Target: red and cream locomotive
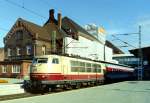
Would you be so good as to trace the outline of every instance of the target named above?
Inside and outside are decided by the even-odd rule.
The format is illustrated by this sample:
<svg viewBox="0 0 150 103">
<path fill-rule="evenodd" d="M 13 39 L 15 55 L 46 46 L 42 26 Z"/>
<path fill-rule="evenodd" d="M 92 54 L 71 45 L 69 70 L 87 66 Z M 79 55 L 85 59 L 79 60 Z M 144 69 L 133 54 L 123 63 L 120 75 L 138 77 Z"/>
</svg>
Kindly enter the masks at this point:
<svg viewBox="0 0 150 103">
<path fill-rule="evenodd" d="M 40 88 L 38 89 L 44 88 L 48 88 L 60 86 L 65 87 L 78 87 L 84 83 L 91 84 L 95 84 L 95 83 L 99 84 L 104 82 L 104 76 L 105 64 L 103 63 L 98 62 L 90 60 L 72 57 L 67 56 L 55 55 L 43 55 L 45 56 L 41 56 L 35 57 L 31 66 L 30 79 L 30 83 L 33 89 L 34 88 Z"/>
</svg>

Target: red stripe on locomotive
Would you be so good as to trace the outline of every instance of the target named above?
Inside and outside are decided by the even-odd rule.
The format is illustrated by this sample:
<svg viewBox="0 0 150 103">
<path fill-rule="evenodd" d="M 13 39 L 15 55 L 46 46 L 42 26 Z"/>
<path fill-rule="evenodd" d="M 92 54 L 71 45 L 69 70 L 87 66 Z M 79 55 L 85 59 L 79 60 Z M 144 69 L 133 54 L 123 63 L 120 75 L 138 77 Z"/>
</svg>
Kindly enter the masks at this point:
<svg viewBox="0 0 150 103">
<path fill-rule="evenodd" d="M 63 75 L 60 73 L 31 73 L 30 76 L 31 79 L 40 80 L 79 80 L 84 79 L 84 80 L 88 79 L 86 80 L 90 79 L 94 79 L 98 78 L 98 79 L 103 77 L 103 75 L 101 74 L 96 74 L 82 75 L 83 74 L 75 75 Z"/>
</svg>

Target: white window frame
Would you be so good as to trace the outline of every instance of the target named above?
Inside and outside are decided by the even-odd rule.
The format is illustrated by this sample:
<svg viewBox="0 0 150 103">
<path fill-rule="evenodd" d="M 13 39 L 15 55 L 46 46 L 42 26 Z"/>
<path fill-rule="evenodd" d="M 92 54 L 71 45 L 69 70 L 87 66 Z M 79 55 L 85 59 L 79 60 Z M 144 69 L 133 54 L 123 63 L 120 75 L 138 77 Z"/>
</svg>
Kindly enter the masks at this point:
<svg viewBox="0 0 150 103">
<path fill-rule="evenodd" d="M 10 56 L 11 56 L 11 49 L 9 47 L 7 50 L 7 55 Z"/>
<path fill-rule="evenodd" d="M 20 73 L 21 71 L 21 66 L 19 65 L 12 65 L 12 73 Z"/>
<path fill-rule="evenodd" d="M 17 47 L 17 55 L 20 56 L 22 54 L 18 51 L 21 51 L 21 48 Z"/>
<path fill-rule="evenodd" d="M 26 51 L 27 55 L 31 55 L 31 51 L 32 49 L 31 45 L 27 45 L 26 47 Z"/>
<path fill-rule="evenodd" d="M 45 55 L 46 53 L 46 46 L 42 46 L 42 55 Z"/>
<path fill-rule="evenodd" d="M 7 65 L 2 65 L 2 73 L 7 73 Z"/>
</svg>

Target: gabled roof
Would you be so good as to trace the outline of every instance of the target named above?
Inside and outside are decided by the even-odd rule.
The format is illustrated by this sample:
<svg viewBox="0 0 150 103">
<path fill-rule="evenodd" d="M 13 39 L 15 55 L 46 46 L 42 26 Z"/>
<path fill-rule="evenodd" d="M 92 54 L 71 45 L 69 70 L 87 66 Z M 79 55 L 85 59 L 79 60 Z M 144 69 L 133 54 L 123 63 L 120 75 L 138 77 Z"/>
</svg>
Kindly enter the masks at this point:
<svg viewBox="0 0 150 103">
<path fill-rule="evenodd" d="M 91 40 L 95 40 L 99 42 L 101 42 L 91 34 L 88 32 L 82 27 L 75 22 L 69 18 L 68 17 L 64 17 L 62 20 L 62 28 L 65 28 L 69 26 L 67 24 L 69 23 L 75 30 L 78 34 L 78 35 L 82 35 L 82 36 Z"/>
<path fill-rule="evenodd" d="M 107 46 L 113 49 L 113 54 L 124 54 L 124 52 L 117 47 L 109 41 L 107 39 L 106 41 L 106 46 Z"/>
<path fill-rule="evenodd" d="M 61 31 L 58 27 L 57 28 L 58 22 L 55 18 L 54 24 L 56 27 L 56 28 L 60 34 L 65 35 L 65 36 L 70 35 L 64 30 L 67 28 L 73 28 L 73 29 L 77 34 L 74 35 L 82 35 L 82 36 L 87 38 L 91 40 L 95 40 L 100 42 L 99 40 L 89 33 L 82 27 L 75 22 L 69 18 L 68 17 L 64 17 L 62 20 L 62 27 Z M 48 19 L 46 23 L 42 26 L 36 24 L 29 21 L 25 20 L 21 18 L 20 18 L 16 21 L 15 25 L 17 22 L 21 22 L 27 29 L 33 33 L 34 33 L 33 35 L 34 37 L 37 33 L 38 34 L 38 38 L 45 40 L 51 40 L 51 32 L 49 32 L 49 28 L 51 28 L 51 26 L 49 22 L 50 19 Z"/>
<path fill-rule="evenodd" d="M 83 28 L 75 22 L 69 18 L 68 17 L 64 17 L 62 20 L 62 26 L 65 27 L 66 26 L 65 23 L 67 22 L 71 23 L 71 25 L 78 31 L 76 32 L 80 32 L 90 35 L 92 34 L 90 34 Z"/>
<path fill-rule="evenodd" d="M 20 19 L 20 20 L 24 25 L 25 23 L 25 27 L 26 25 L 30 30 L 36 34 L 38 34 L 38 37 L 41 38 L 45 39 L 48 40 L 46 39 L 50 40 L 50 35 L 49 34 L 46 29 L 45 29 L 42 27 L 38 25 L 23 19 Z M 49 37 L 47 37 L 48 35 Z"/>
<path fill-rule="evenodd" d="M 143 47 L 141 48 L 142 54 L 143 57 L 149 59 L 150 61 L 150 46 L 146 47 Z M 131 53 L 137 57 L 139 57 L 139 48 L 137 48 L 135 49 L 129 50 L 130 54 Z"/>
<path fill-rule="evenodd" d="M 40 26 L 34 23 L 28 21 L 21 18 L 18 18 L 14 25 L 13 26 L 7 34 L 5 38 L 6 38 L 6 40 L 9 35 L 10 34 L 14 33 L 11 31 L 15 30 L 15 28 L 19 27 L 23 27 L 27 30 L 30 31 L 32 36 L 34 36 L 38 35 L 38 38 L 41 38 L 46 40 L 50 40 L 50 37 L 46 37 L 50 34 L 47 32 L 47 30 Z M 19 23 L 20 26 L 18 26 Z"/>
</svg>

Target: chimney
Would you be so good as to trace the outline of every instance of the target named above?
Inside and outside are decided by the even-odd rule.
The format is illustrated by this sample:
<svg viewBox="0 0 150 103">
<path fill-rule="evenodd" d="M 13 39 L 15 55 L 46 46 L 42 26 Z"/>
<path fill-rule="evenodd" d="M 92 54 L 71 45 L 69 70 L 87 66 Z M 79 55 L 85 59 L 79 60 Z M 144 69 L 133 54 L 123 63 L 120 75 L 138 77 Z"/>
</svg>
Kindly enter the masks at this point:
<svg viewBox="0 0 150 103">
<path fill-rule="evenodd" d="M 54 23 L 55 18 L 54 17 L 54 9 L 50 9 L 49 12 L 49 21 L 50 23 Z"/>
<path fill-rule="evenodd" d="M 58 28 L 61 29 L 62 21 L 62 17 L 60 12 L 59 11 L 57 18 L 58 16 Z"/>
</svg>

